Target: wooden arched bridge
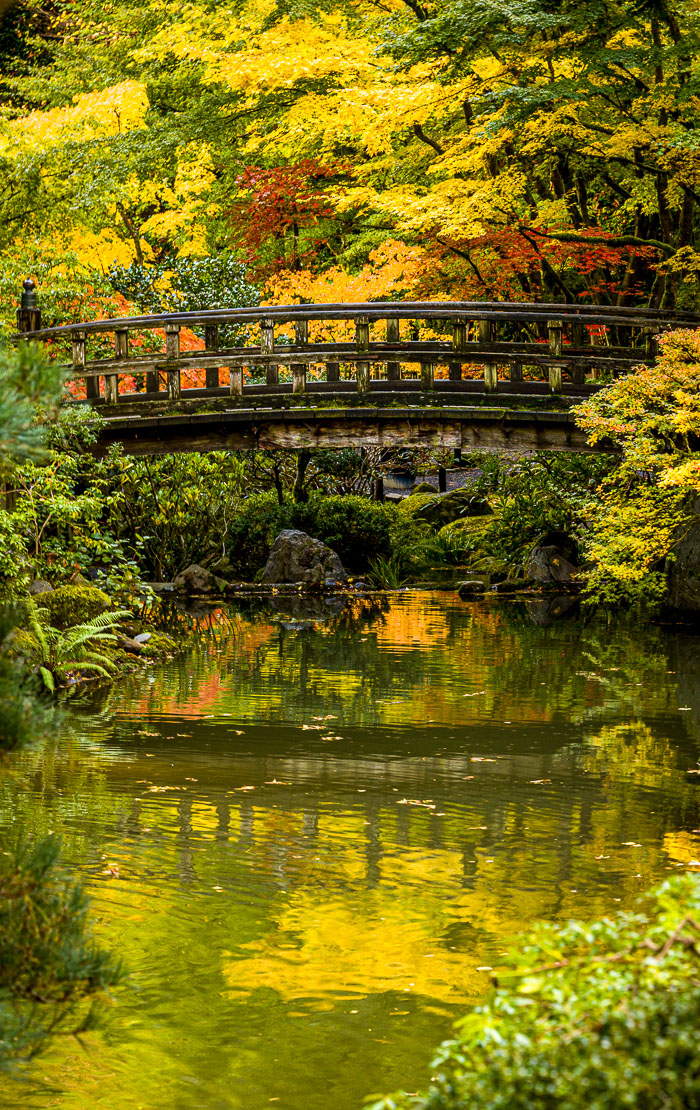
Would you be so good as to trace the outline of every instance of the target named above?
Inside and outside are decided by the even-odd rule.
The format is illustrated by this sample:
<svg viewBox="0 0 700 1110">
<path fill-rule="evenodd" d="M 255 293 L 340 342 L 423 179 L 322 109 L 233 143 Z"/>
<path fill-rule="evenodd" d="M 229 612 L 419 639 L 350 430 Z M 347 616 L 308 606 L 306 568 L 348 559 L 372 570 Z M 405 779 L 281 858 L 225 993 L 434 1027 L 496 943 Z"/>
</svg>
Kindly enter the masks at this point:
<svg viewBox="0 0 700 1110">
<path fill-rule="evenodd" d="M 605 306 L 484 302 L 384 302 L 271 306 L 107 319 L 63 327 L 43 328 L 29 288 L 18 316 L 20 337 L 42 340 L 72 356 L 67 366 L 76 404 L 96 405 L 106 418 L 98 447 L 120 441 L 132 455 L 194 450 L 416 444 L 460 448 L 528 448 L 554 450 L 586 450 L 586 442 L 569 409 L 616 376 L 655 359 L 659 335 L 668 329 L 700 327 L 700 315 Z"/>
</svg>

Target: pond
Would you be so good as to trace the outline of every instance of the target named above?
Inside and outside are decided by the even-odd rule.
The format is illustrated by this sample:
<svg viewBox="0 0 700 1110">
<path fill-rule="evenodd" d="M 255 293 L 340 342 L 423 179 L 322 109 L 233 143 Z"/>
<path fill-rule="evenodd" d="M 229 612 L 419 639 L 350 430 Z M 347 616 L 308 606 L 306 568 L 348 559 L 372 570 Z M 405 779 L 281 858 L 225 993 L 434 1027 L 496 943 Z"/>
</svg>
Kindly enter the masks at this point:
<svg viewBox="0 0 700 1110">
<path fill-rule="evenodd" d="M 122 957 L 129 971 L 102 1034 L 54 1046 L 35 1068 L 31 1083 L 0 1090 L 3 1105 L 32 1108 L 135 1110 L 357 1110 L 368 1094 L 425 1086 L 434 1049 L 466 1007 L 481 998 L 512 937 L 534 920 L 600 915 L 633 905 L 640 892 L 678 869 L 699 866 L 700 639 L 679 631 L 574 617 L 551 621 L 557 602 L 464 602 L 448 593 L 411 592 L 335 603 L 331 611 L 293 600 L 217 611 L 202 618 L 198 642 L 184 658 L 133 676 L 73 707 L 67 730 L 44 750 L 20 755 L 0 785 L 2 822 L 62 835 L 64 864 L 88 886 L 99 941 Z"/>
</svg>

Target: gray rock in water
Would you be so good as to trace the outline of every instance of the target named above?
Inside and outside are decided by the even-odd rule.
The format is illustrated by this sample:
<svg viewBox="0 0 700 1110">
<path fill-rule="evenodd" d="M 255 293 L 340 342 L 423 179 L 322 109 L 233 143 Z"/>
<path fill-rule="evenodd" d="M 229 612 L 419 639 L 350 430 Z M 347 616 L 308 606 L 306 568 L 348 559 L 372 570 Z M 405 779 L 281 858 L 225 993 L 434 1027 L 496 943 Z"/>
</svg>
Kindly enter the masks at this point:
<svg viewBox="0 0 700 1110">
<path fill-rule="evenodd" d="M 138 644 L 144 644 L 148 643 L 151 638 L 151 633 L 144 632 L 133 636 L 134 642 Z"/>
<path fill-rule="evenodd" d="M 536 546 L 532 549 L 526 565 L 526 575 L 536 583 L 543 584 L 555 584 L 568 583 L 574 580 L 577 568 L 564 556 L 559 548 L 553 545 L 546 546 Z"/>
<path fill-rule="evenodd" d="M 176 591 L 193 595 L 213 594 L 222 592 L 222 581 L 208 570 L 197 564 L 192 564 L 175 577 L 173 585 Z"/>
<path fill-rule="evenodd" d="M 35 580 L 30 584 L 28 592 L 32 596 L 38 596 L 46 593 L 53 592 L 53 587 L 47 580 Z"/>
<path fill-rule="evenodd" d="M 263 583 L 300 583 L 321 584 L 328 578 L 343 580 L 347 577 L 340 559 L 334 551 L 320 541 L 298 530 L 286 529 L 279 534 L 275 540 L 263 574 Z"/>
<path fill-rule="evenodd" d="M 674 610 L 690 612 L 700 612 L 700 516 L 690 526 L 683 536 L 678 540 L 673 549 L 673 561 L 669 560 L 667 603 Z"/>
<path fill-rule="evenodd" d="M 118 646 L 122 648 L 127 653 L 135 655 L 140 655 L 142 652 L 142 644 L 131 638 L 123 635 L 118 642 Z"/>
</svg>

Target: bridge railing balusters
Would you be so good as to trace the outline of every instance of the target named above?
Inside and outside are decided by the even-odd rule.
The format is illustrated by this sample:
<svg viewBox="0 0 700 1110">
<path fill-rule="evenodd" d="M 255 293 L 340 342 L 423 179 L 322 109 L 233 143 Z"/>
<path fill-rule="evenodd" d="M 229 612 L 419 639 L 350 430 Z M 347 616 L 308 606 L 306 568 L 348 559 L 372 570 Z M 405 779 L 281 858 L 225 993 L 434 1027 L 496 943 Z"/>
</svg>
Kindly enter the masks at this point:
<svg viewBox="0 0 700 1110">
<path fill-rule="evenodd" d="M 231 365 L 229 369 L 229 394 L 231 398 L 240 400 L 243 396 L 243 382 L 244 368 L 241 366 L 235 366 Z"/>
</svg>

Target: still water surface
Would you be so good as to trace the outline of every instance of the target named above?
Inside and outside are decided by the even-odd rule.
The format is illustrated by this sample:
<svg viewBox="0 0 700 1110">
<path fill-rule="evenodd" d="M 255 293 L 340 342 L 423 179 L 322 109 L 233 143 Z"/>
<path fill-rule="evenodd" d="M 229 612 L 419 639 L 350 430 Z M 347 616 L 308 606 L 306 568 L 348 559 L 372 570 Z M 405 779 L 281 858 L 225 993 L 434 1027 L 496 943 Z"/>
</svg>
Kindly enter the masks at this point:
<svg viewBox="0 0 700 1110">
<path fill-rule="evenodd" d="M 187 657 L 130 678 L 73 710 L 69 732 L 42 752 L 22 755 L 0 787 L 1 821 L 63 835 L 65 864 L 90 890 L 99 941 L 122 956 L 130 972 L 105 1033 L 84 1046 L 60 1045 L 41 1061 L 35 1075 L 50 1085 L 0 1090 L 2 1105 L 35 1108 L 134 1110 L 357 1110 L 368 1093 L 425 1086 L 431 1053 L 469 1003 L 479 999 L 511 936 L 535 920 L 598 915 L 628 906 L 653 882 L 700 859 L 697 759 L 700 739 L 700 638 L 668 630 L 564 620 L 547 625 L 546 604 L 467 604 L 449 594 L 413 593 L 349 603 L 334 615 L 290 612 L 288 607 L 220 612 Z"/>
</svg>

